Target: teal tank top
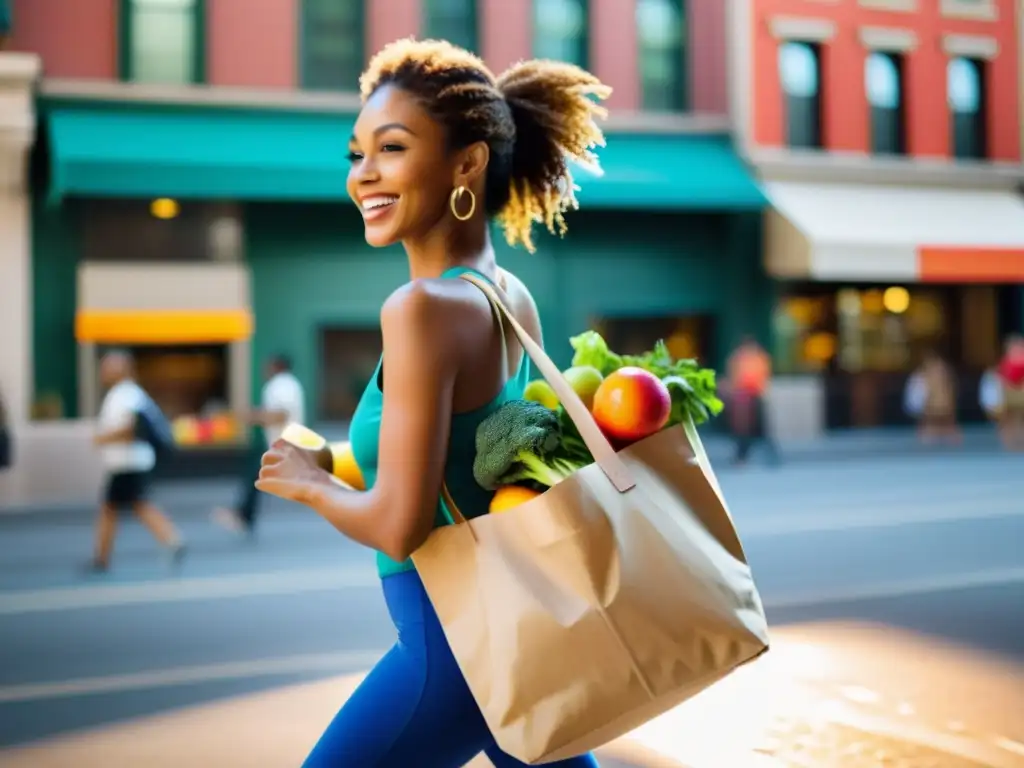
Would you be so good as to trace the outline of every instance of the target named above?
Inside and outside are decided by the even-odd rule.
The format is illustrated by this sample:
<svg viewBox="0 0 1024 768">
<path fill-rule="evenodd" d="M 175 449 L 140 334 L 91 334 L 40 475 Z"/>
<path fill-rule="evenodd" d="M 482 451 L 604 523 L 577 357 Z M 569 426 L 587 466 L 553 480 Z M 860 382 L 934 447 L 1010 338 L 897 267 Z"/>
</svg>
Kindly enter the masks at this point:
<svg viewBox="0 0 1024 768">
<path fill-rule="evenodd" d="M 475 437 L 478 425 L 507 401 L 522 398 L 529 376 L 529 362 L 524 352 L 518 368 L 495 398 L 481 408 L 453 415 L 445 470 L 445 480 L 452 497 L 467 520 L 487 512 L 493 493 L 479 486 L 473 476 L 472 467 L 475 456 Z M 350 423 L 349 437 L 354 457 L 368 489 L 375 483 L 378 469 L 379 436 L 383 403 L 381 375 L 382 358 L 361 397 Z M 381 578 L 413 569 L 412 561 L 396 562 L 382 553 L 377 553 L 377 567 Z M 441 278 L 455 278 L 464 273 L 472 273 L 486 280 L 485 276 L 475 270 L 463 267 L 457 267 L 444 271 Z M 445 526 L 450 522 L 439 498 L 433 527 Z"/>
</svg>

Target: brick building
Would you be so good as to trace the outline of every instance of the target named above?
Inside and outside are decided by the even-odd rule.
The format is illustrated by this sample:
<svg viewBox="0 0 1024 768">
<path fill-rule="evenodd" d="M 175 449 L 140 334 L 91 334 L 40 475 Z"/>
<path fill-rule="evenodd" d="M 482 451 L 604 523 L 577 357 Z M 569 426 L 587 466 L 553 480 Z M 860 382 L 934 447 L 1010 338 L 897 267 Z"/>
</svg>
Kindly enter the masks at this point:
<svg viewBox="0 0 1024 768">
<path fill-rule="evenodd" d="M 313 419 L 344 419 L 379 353 L 378 312 L 383 298 L 407 277 L 400 250 L 372 251 L 363 241 L 361 220 L 345 197 L 346 143 L 358 106 L 356 79 L 370 53 L 405 35 L 445 37 L 478 51 L 495 70 L 534 55 L 582 63 L 615 88 L 602 178 L 580 177 L 582 210 L 571 218 L 568 239 L 543 238 L 533 257 L 496 244 L 501 259 L 534 287 L 554 356 L 566 362 L 568 334 L 597 325 L 620 347 L 640 347 L 663 335 L 683 354 L 698 354 L 718 364 L 743 330 L 769 331 L 771 288 L 759 258 L 760 217 L 766 200 L 732 146 L 728 106 L 725 7 L 720 0 L 80 0 L 0 0 L 14 11 L 8 53 L 0 54 L 0 85 L 18 96 L 0 100 L 0 122 L 19 127 L 6 157 L 19 157 L 31 146 L 28 174 L 0 204 L 0 301 L 0 386 L 7 395 L 19 438 L 19 469 L 0 480 L 0 498 L 79 497 L 92 481 L 89 421 L 97 406 L 96 350 L 112 343 L 136 347 L 147 384 L 172 415 L 249 406 L 261 360 L 274 351 L 289 351 L 310 395 Z M 68 472 L 52 473 L 45 458 L 59 448 Z M 218 449 L 206 442 L 196 448 L 203 460 Z M 21 172 L 20 159 L 3 166 Z"/>
<path fill-rule="evenodd" d="M 1019 4 L 1016 0 L 739 0 L 731 4 L 732 100 L 738 142 L 760 176 L 773 207 L 765 216 L 764 253 L 767 270 L 781 282 L 774 320 L 776 356 L 781 372 L 793 375 L 791 398 L 816 402 L 820 425 L 833 427 L 901 422 L 902 385 L 924 350 L 936 349 L 954 364 L 960 375 L 960 413 L 966 418 L 982 418 L 977 403 L 977 378 L 997 357 L 1003 335 L 1022 328 L 1021 284 L 1024 280 L 1024 208 L 1017 189 L 1022 181 Z"/>
</svg>

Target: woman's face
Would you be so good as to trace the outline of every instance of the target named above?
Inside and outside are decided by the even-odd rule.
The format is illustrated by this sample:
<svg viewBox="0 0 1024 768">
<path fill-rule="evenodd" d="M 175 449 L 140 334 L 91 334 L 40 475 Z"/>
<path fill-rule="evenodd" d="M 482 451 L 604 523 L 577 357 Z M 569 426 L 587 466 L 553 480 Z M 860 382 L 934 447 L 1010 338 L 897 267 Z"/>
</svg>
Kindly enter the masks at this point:
<svg viewBox="0 0 1024 768">
<path fill-rule="evenodd" d="M 423 236 L 445 216 L 455 176 L 455 161 L 446 150 L 444 129 L 407 92 L 386 84 L 376 91 L 366 102 L 356 122 L 350 145 L 351 168 L 347 182 L 348 193 L 361 212 L 364 220 L 366 241 L 375 248 Z"/>
</svg>

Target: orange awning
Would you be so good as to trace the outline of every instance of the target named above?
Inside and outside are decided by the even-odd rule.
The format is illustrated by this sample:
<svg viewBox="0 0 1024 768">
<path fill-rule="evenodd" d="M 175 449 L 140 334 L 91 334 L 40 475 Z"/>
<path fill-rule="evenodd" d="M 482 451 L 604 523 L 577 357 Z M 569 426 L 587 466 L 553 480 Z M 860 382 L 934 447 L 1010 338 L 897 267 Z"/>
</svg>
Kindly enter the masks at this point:
<svg viewBox="0 0 1024 768">
<path fill-rule="evenodd" d="M 158 345 L 230 343 L 251 338 L 254 323 L 250 312 L 246 310 L 80 310 L 76 316 L 75 338 L 81 343 L 116 344 L 141 344 Z"/>
</svg>

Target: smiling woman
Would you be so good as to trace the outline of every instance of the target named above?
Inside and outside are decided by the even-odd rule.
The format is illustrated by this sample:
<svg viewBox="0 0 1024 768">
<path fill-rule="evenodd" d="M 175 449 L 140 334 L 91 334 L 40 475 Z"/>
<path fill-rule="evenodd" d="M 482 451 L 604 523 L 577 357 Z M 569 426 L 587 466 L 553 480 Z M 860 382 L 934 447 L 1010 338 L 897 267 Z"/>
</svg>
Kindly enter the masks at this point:
<svg viewBox="0 0 1024 768">
<path fill-rule="evenodd" d="M 307 450 L 279 442 L 265 455 L 258 488 L 311 507 L 343 534 L 378 551 L 378 572 L 400 638 L 334 720 L 309 757 L 306 766 L 457 768 L 483 750 L 497 768 L 525 765 L 499 749 L 463 677 L 410 556 L 437 527 L 451 522 L 440 495 L 444 486 L 467 518 L 486 514 L 493 493 L 477 485 L 472 472 L 477 426 L 505 403 L 523 396 L 529 371 L 520 343 L 497 322 L 484 292 L 457 277 L 470 273 L 500 289 L 507 308 L 533 339 L 542 338 L 536 305 L 523 283 L 497 266 L 488 226 L 492 217 L 500 223 L 510 244 L 533 250 L 532 226 L 541 221 L 554 234 L 565 234 L 564 212 L 576 206 L 569 162 L 596 167 L 593 148 L 605 142 L 594 118 L 604 114 L 597 101 L 611 90 L 577 66 L 553 62 L 522 62 L 496 78 L 477 56 L 446 42 L 402 40 L 378 52 L 359 82 L 364 103 L 350 140 L 347 191 L 362 213 L 366 241 L 377 248 L 401 242 L 408 258 L 411 281 L 393 292 L 380 311 L 384 352 L 355 410 L 348 435 L 367 491 L 341 490 Z M 552 764 L 575 768 L 595 765 L 588 755 Z"/>
</svg>

